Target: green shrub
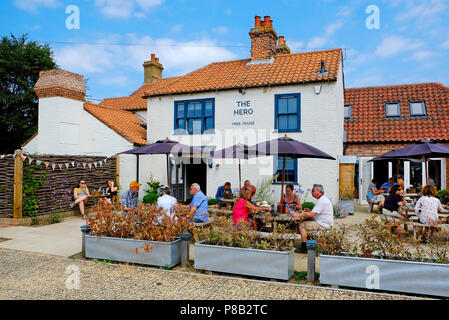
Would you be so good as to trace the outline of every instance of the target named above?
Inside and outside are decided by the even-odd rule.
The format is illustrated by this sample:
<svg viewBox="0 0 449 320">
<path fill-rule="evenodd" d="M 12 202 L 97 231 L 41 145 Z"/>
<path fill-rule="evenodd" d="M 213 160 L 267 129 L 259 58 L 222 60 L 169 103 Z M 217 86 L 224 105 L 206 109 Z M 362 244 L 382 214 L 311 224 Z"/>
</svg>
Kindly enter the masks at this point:
<svg viewBox="0 0 449 320">
<path fill-rule="evenodd" d="M 314 207 L 314 203 L 312 202 L 304 202 L 302 205 L 303 210 L 307 208 L 309 208 L 311 211 Z"/>
<path fill-rule="evenodd" d="M 50 224 L 53 224 L 58 223 L 63 221 L 61 220 L 63 220 L 61 216 L 57 214 L 55 214 L 51 215 L 48 219 L 48 223 Z"/>
<path fill-rule="evenodd" d="M 209 200 L 208 198 L 208 205 L 214 205 L 218 203 L 218 200 L 214 198 L 210 198 Z"/>
<path fill-rule="evenodd" d="M 152 204 L 156 202 L 159 196 L 157 193 L 148 192 L 143 198 L 143 203 L 148 204 Z"/>
<path fill-rule="evenodd" d="M 443 204 L 448 203 L 449 201 L 449 190 L 445 189 L 443 189 L 438 191 L 437 196 Z"/>
</svg>

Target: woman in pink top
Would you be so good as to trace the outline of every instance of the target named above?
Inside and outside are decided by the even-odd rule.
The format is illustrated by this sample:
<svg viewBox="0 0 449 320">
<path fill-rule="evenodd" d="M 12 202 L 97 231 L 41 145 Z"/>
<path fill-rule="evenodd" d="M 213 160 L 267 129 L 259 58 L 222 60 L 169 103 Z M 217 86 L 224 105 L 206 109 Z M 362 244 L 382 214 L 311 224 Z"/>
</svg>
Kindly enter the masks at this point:
<svg viewBox="0 0 449 320">
<path fill-rule="evenodd" d="M 261 211 L 266 209 L 261 207 L 257 207 L 251 204 L 249 200 L 254 193 L 253 189 L 255 193 L 255 189 L 254 186 L 252 191 L 248 188 L 243 187 L 240 192 L 239 197 L 234 206 L 233 213 L 233 224 L 236 225 L 241 224 L 245 224 L 250 227 L 253 224 L 248 220 L 248 216 L 251 211 Z"/>
</svg>

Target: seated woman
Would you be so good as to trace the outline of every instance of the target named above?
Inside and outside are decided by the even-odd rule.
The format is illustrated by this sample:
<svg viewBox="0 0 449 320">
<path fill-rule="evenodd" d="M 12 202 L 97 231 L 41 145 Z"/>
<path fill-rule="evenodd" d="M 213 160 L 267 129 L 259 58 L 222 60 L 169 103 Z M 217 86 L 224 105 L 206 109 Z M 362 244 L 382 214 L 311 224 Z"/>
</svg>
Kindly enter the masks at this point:
<svg viewBox="0 0 449 320">
<path fill-rule="evenodd" d="M 284 202 L 283 204 L 284 208 L 287 206 L 292 211 L 302 210 L 302 204 L 298 195 L 293 192 L 294 188 L 293 184 L 290 184 L 286 186 L 286 191 L 284 195 Z"/>
<path fill-rule="evenodd" d="M 384 200 L 385 200 L 383 196 L 381 195 L 382 191 L 377 188 L 378 180 L 374 178 L 371 183 L 368 187 L 368 189 L 366 197 L 368 202 L 379 201 L 378 203 L 377 212 L 381 214 L 381 209 L 383 205 Z"/>
<path fill-rule="evenodd" d="M 439 199 L 434 196 L 437 194 L 437 187 L 430 185 L 426 185 L 422 190 L 423 195 L 417 202 L 415 206 L 415 212 L 419 218 L 419 221 L 423 224 L 430 225 L 434 225 L 438 224 L 438 212 L 443 211 L 446 206 L 442 205 Z"/>
<path fill-rule="evenodd" d="M 386 197 L 382 211 L 383 214 L 387 216 L 392 216 L 392 217 L 405 220 L 406 216 L 398 212 L 399 207 L 405 205 L 405 201 L 401 195 L 401 190 L 399 185 L 392 185 L 389 191 L 389 195 Z"/>
<path fill-rule="evenodd" d="M 107 187 L 105 192 L 106 194 L 106 199 L 108 203 L 112 204 L 115 201 L 113 201 L 117 196 L 118 188 L 114 185 L 114 181 L 111 179 L 110 178 L 107 182 L 108 187 Z"/>
<path fill-rule="evenodd" d="M 262 211 L 267 209 L 265 208 L 253 206 L 249 201 L 249 200 L 253 193 L 249 188 L 242 187 L 240 191 L 239 197 L 235 204 L 233 211 L 233 222 L 234 226 L 241 224 L 246 224 L 246 226 L 250 227 L 254 226 L 253 221 L 249 221 L 248 216 L 251 211 Z"/>
<path fill-rule="evenodd" d="M 90 193 L 88 188 L 84 179 L 79 180 L 79 186 L 76 188 L 74 190 L 73 196 L 75 200 L 70 205 L 71 208 L 78 204 L 83 220 L 85 217 L 85 205 L 87 204 Z"/>
</svg>

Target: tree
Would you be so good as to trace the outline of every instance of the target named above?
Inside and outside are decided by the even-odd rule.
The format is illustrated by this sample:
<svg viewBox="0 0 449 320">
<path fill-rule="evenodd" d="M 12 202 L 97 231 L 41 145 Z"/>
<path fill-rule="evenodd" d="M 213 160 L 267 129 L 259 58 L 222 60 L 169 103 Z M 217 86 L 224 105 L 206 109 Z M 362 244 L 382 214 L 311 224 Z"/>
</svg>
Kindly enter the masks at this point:
<svg viewBox="0 0 449 320">
<path fill-rule="evenodd" d="M 53 69 L 57 68 L 52 51 L 48 45 L 42 45 L 33 41 L 27 41 L 28 35 L 25 34 L 17 38 L 13 34 L 9 37 L 3 37 L 0 43 L 0 153 L 11 153 L 18 148 L 37 131 L 38 109 L 38 99 L 33 88 L 39 77 L 39 72 L 45 70 Z"/>
</svg>

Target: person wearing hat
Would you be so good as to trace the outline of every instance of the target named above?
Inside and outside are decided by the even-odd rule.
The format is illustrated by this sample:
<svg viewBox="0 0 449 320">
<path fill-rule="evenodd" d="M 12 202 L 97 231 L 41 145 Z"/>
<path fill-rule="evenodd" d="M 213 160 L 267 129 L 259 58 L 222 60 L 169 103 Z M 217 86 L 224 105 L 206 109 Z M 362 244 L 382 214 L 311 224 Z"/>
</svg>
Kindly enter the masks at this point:
<svg viewBox="0 0 449 320">
<path fill-rule="evenodd" d="M 138 197 L 139 187 L 142 185 L 137 182 L 138 181 L 132 181 L 129 186 L 130 188 L 126 193 L 122 194 L 121 198 L 121 202 L 124 211 L 134 210 L 137 209 L 138 201 Z"/>
</svg>

